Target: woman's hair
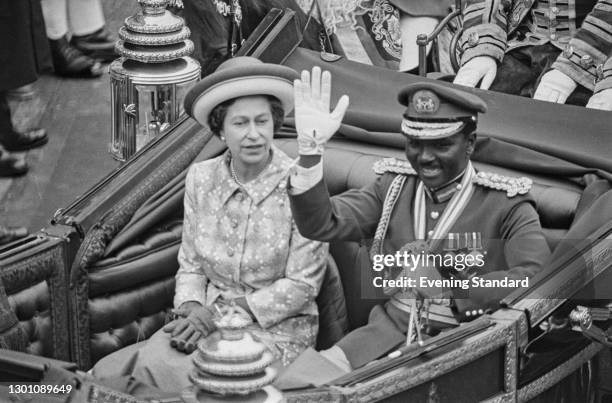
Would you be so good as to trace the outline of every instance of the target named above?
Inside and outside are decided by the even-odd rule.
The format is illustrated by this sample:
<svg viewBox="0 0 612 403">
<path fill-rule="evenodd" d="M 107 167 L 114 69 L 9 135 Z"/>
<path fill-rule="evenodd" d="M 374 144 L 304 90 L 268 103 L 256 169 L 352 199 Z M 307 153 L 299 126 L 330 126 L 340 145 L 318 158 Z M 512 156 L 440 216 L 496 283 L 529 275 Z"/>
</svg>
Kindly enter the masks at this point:
<svg viewBox="0 0 612 403">
<path fill-rule="evenodd" d="M 228 108 L 233 105 L 235 101 L 242 97 L 236 97 L 223 102 L 216 106 L 210 113 L 208 117 L 208 124 L 213 134 L 220 137 L 220 133 L 223 128 L 223 124 L 226 117 Z M 279 130 L 284 120 L 284 109 L 280 100 L 272 95 L 260 95 L 267 99 L 269 103 L 273 120 L 274 132 Z"/>
</svg>

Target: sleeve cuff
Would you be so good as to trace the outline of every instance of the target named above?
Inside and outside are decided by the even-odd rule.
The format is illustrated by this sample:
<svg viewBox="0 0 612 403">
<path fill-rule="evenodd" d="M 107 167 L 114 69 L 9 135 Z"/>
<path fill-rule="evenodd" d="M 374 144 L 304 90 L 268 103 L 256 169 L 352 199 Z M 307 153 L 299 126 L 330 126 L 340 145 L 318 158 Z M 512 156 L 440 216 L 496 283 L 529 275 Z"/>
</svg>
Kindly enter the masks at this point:
<svg viewBox="0 0 612 403">
<path fill-rule="evenodd" d="M 459 45 L 462 52 L 461 63 L 463 65 L 473 58 L 481 56 L 488 56 L 493 58 L 500 64 L 504 56 L 507 45 L 507 34 L 498 26 L 494 24 L 483 24 L 468 29 L 462 34 Z"/>
<path fill-rule="evenodd" d="M 192 273 L 184 273 L 176 277 L 176 281 L 174 301 L 174 307 L 177 308 L 183 303 L 189 301 L 196 301 L 203 305 L 206 305 L 206 295 L 207 279 L 198 274 Z"/>
<path fill-rule="evenodd" d="M 301 167 L 303 166 L 296 165 L 294 173 L 290 177 L 290 187 L 289 191 L 291 195 L 298 195 L 304 193 L 312 188 L 323 179 L 323 164 L 322 161 L 309 168 Z"/>
</svg>

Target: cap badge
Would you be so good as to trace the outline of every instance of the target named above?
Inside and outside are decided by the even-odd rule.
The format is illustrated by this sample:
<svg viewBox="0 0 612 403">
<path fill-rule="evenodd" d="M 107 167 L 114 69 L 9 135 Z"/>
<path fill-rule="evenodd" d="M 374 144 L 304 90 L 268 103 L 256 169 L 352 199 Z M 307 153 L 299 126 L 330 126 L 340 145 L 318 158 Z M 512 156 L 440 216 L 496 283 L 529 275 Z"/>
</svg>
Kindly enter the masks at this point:
<svg viewBox="0 0 612 403">
<path fill-rule="evenodd" d="M 416 92 L 413 96 L 413 102 L 414 108 L 417 113 L 430 114 L 437 112 L 439 108 L 440 102 L 439 98 L 433 92 L 425 90 L 421 90 Z"/>
</svg>

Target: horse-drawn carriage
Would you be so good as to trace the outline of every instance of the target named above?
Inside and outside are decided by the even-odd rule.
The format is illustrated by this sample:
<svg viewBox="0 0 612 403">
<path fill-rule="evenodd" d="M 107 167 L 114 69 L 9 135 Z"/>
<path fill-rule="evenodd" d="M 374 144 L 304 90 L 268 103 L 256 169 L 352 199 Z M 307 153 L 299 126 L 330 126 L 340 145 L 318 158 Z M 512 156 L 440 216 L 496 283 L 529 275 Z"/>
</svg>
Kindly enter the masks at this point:
<svg viewBox="0 0 612 403">
<path fill-rule="evenodd" d="M 325 384 L 283 391 L 287 401 L 525 401 L 537 397 L 573 374 L 584 375 L 591 396 L 603 398 L 611 373 L 606 363 L 611 337 L 605 333 L 612 294 L 612 151 L 609 113 L 474 90 L 489 103 L 489 111 L 480 121 L 477 146 L 473 159 L 478 168 L 515 176 L 528 176 L 535 182 L 532 191 L 553 257 L 544 272 L 533 278 L 529 289 L 516 291 L 499 302 L 499 310 L 411 347 Z M 220 155 L 225 145 L 191 119 L 183 119 L 163 136 L 158 138 L 68 206 L 58 211 L 46 229 L 0 249 L 0 277 L 6 295 L 0 294 L 4 317 L 0 324 L 2 346 L 28 354 L 0 353 L 0 377 L 15 382 L 48 380 L 49 368 L 88 370 L 99 359 L 123 347 L 145 339 L 162 326 L 171 307 L 182 225 L 184 178 L 190 164 Z M 302 70 L 318 65 L 333 72 L 335 99 L 347 92 L 352 101 L 343 126 L 328 146 L 324 175 L 331 194 L 362 186 L 374 178 L 373 163 L 385 157 L 403 158 L 403 141 L 399 131 L 402 108 L 394 99 L 398 88 L 422 78 L 345 60 L 324 60 L 318 52 L 295 47 L 300 39 L 289 12 L 272 14 L 247 41 L 240 52 Z M 330 245 L 330 257 L 325 282 L 319 299 L 320 329 L 317 348 L 328 348 L 346 331 L 366 323 L 368 310 L 383 298 L 372 288 L 370 264 L 366 247 L 358 243 L 336 242 Z M 77 374 L 74 392 L 85 399 L 130 398 Z M 296 156 L 295 133 L 290 120 L 277 135 L 276 144 L 292 156 Z"/>
</svg>

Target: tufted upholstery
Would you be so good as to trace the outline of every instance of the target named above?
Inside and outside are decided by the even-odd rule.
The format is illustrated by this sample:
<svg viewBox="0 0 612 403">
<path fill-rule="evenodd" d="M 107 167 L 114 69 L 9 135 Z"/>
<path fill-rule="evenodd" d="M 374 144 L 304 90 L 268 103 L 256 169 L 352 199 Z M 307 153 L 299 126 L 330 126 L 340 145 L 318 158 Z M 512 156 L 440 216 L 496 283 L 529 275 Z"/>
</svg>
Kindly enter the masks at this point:
<svg viewBox="0 0 612 403">
<path fill-rule="evenodd" d="M 13 260 L 5 260 L 0 274 L 0 347 L 16 350 L 32 354 L 65 360 L 69 360 L 69 339 L 66 333 L 68 328 L 67 289 L 65 279 L 65 269 L 62 258 L 63 250 L 61 245 L 56 241 L 47 242 L 36 238 L 32 244 L 45 244 L 29 251 Z"/>
</svg>

